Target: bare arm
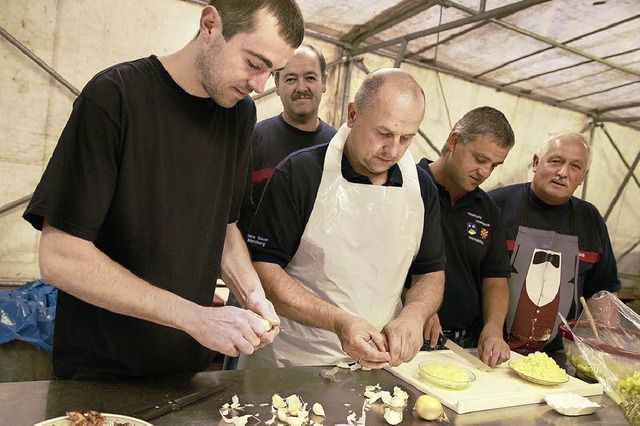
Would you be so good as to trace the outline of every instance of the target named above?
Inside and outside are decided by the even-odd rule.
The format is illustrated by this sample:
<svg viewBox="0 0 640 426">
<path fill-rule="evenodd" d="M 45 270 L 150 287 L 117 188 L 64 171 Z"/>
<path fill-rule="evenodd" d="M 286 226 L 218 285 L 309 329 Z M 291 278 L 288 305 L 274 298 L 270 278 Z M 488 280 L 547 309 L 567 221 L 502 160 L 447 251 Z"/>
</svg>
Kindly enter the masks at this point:
<svg viewBox="0 0 640 426">
<path fill-rule="evenodd" d="M 482 311 L 484 326 L 479 338 L 478 345 L 478 353 L 481 360 L 490 366 L 494 367 L 510 358 L 510 350 L 503 338 L 503 329 L 509 305 L 509 299 L 508 280 L 505 278 L 499 278 L 484 278 L 482 281 Z"/>
<path fill-rule="evenodd" d="M 362 359 L 363 367 L 380 368 L 385 366 L 388 358 L 384 344 L 384 338 L 372 325 L 362 318 L 352 315 L 320 298 L 303 287 L 282 268 L 276 264 L 265 262 L 254 262 L 255 268 L 263 284 L 267 296 L 274 304 L 278 313 L 283 316 L 303 324 L 333 332 L 339 337 L 344 351 L 354 359 Z M 375 347 L 369 345 L 372 341 Z"/>
<path fill-rule="evenodd" d="M 266 299 L 265 293 L 258 276 L 251 262 L 248 250 L 241 233 L 235 223 L 228 225 L 221 265 L 223 280 L 233 293 L 242 306 L 255 312 L 271 322 L 275 327 L 281 323 L 271 302 Z"/>
<path fill-rule="evenodd" d="M 444 287 L 444 271 L 440 271 L 431 273 L 412 276 L 412 285 L 406 294 L 404 306 L 399 315 L 385 326 L 383 333 L 387 339 L 390 356 L 390 365 L 395 366 L 411 360 L 421 348 L 423 341 L 423 331 L 426 321 L 436 313 L 442 302 Z"/>
<path fill-rule="evenodd" d="M 217 308 L 201 306 L 142 280 L 98 250 L 93 243 L 70 235 L 51 226 L 45 221 L 42 231 L 39 256 L 41 274 L 44 279 L 58 288 L 86 302 L 103 308 L 113 312 L 138 318 L 185 331 L 206 347 L 236 357 L 240 352 L 250 354 L 254 351 L 254 346 L 260 345 L 260 338 L 257 334 L 264 331 L 264 325 L 257 317 L 248 311 L 231 307 Z"/>
</svg>

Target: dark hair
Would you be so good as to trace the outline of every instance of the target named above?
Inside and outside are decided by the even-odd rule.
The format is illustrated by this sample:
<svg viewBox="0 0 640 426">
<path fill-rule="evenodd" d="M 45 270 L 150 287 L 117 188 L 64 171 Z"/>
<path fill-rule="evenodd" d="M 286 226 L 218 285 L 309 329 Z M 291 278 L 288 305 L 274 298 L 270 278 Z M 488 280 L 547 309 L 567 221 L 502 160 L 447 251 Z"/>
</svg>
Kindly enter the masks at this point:
<svg viewBox="0 0 640 426">
<path fill-rule="evenodd" d="M 322 82 L 326 81 L 327 74 L 326 73 L 326 60 L 322 52 L 315 46 L 308 43 L 302 43 L 297 49 L 306 49 L 310 50 L 315 53 L 318 59 L 320 67 Z M 278 82 L 279 78 L 280 71 L 276 71 L 274 74 L 274 81 Z"/>
<path fill-rule="evenodd" d="M 455 125 L 449 136 L 448 140 L 456 132 L 462 144 L 465 144 L 474 140 L 478 137 L 484 135 L 493 137 L 498 146 L 505 148 L 512 148 L 515 143 L 515 135 L 508 121 L 502 112 L 492 107 L 484 106 L 472 110 L 466 113 Z M 446 151 L 446 142 L 443 148 L 443 152 Z"/>
<path fill-rule="evenodd" d="M 259 10 L 266 9 L 269 14 L 276 18 L 279 33 L 286 42 L 296 49 L 302 42 L 304 37 L 304 22 L 301 10 L 294 0 L 210 0 L 208 4 L 216 8 L 221 17 L 223 28 L 222 33 L 225 40 L 228 40 L 237 34 L 242 32 L 249 33 L 255 30 L 255 15 Z"/>
</svg>

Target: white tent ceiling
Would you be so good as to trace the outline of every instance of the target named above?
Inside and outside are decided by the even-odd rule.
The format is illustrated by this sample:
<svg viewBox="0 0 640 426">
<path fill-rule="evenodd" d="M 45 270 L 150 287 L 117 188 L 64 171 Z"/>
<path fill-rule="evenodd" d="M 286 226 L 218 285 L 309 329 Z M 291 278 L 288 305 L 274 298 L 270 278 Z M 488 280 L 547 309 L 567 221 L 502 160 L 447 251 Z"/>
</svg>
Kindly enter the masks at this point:
<svg viewBox="0 0 640 426">
<path fill-rule="evenodd" d="M 308 34 L 343 46 L 345 57 L 356 57 L 368 52 L 391 55 L 401 61 L 417 64 L 510 93 L 589 115 L 599 122 L 616 122 L 640 130 L 640 2 L 636 0 L 457 0 L 364 0 L 341 2 L 330 0 L 298 0 L 306 20 Z"/>
</svg>

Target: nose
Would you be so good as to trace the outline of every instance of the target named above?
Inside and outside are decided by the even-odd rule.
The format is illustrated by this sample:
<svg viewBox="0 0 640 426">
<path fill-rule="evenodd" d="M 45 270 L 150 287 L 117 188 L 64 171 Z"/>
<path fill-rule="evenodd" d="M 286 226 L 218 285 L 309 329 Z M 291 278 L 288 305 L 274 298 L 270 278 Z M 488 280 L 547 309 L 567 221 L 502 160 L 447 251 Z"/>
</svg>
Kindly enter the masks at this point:
<svg viewBox="0 0 640 426">
<path fill-rule="evenodd" d="M 483 180 L 486 180 L 490 175 L 492 171 L 492 165 L 490 164 L 484 164 L 486 165 L 481 165 L 483 166 L 479 168 L 479 173 Z"/>
<path fill-rule="evenodd" d="M 268 79 L 271 73 L 269 72 L 264 72 L 257 75 L 248 81 L 248 85 L 253 91 L 257 93 L 261 93 L 264 91 L 267 79 Z"/>
<path fill-rule="evenodd" d="M 566 177 L 568 174 L 569 163 L 563 163 L 561 167 L 558 168 L 557 175 L 562 177 Z"/>
<path fill-rule="evenodd" d="M 400 146 L 400 138 L 398 135 L 397 137 L 389 138 L 389 142 L 385 146 L 385 153 L 388 157 L 393 158 L 397 158 L 399 152 Z"/>
<path fill-rule="evenodd" d="M 304 78 L 299 78 L 301 79 L 297 79 L 295 90 L 300 93 L 304 93 L 308 90 L 307 89 L 306 83 Z"/>
</svg>

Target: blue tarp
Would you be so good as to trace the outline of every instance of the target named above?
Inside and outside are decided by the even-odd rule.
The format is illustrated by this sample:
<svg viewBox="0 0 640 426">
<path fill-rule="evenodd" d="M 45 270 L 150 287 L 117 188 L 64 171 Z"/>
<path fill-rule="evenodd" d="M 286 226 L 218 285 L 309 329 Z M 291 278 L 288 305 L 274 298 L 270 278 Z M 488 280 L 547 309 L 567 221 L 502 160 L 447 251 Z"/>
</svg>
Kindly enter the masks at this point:
<svg viewBox="0 0 640 426">
<path fill-rule="evenodd" d="M 16 289 L 0 291 L 0 345 L 15 339 L 22 340 L 32 344 L 42 351 L 51 354 L 53 345 L 54 324 L 57 300 L 57 289 L 49 284 L 41 280 L 37 280 L 26 284 Z"/>
</svg>

